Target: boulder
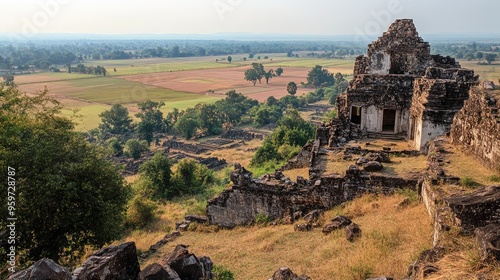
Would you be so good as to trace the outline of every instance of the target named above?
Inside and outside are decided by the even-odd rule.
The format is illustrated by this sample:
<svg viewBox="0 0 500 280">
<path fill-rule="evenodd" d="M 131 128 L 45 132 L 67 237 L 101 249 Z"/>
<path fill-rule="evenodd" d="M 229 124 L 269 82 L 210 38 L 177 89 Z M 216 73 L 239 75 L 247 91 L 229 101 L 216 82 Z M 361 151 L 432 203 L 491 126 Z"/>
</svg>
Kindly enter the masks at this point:
<svg viewBox="0 0 500 280">
<path fill-rule="evenodd" d="M 390 158 L 388 154 L 385 152 L 381 152 L 379 153 L 369 153 L 366 157 L 368 161 L 376 161 L 382 163 L 388 163 L 390 162 Z"/>
<path fill-rule="evenodd" d="M 356 165 L 360 166 L 364 166 L 365 164 L 369 162 L 369 160 L 368 159 L 364 157 L 360 157 L 356 162 Z"/>
<path fill-rule="evenodd" d="M 336 230 L 343 228 L 352 223 L 352 222 L 348 217 L 339 215 L 340 216 L 336 216 L 333 220 L 332 218 L 331 223 L 328 224 L 324 227 L 322 232 L 326 234 L 328 234 L 333 231 Z"/>
<path fill-rule="evenodd" d="M 496 223 L 497 224 L 491 224 L 484 227 L 478 228 L 475 231 L 476 237 L 478 241 L 480 250 L 483 260 L 495 260 L 500 261 L 500 224 Z"/>
<path fill-rule="evenodd" d="M 445 248 L 441 247 L 435 247 L 428 250 L 424 250 L 419 256 L 415 262 L 409 266 L 408 272 L 408 276 L 412 279 L 419 279 L 429 275 L 438 271 L 439 269 L 432 263 L 436 262 L 444 256 L 445 252 Z"/>
<path fill-rule="evenodd" d="M 181 279 L 186 280 L 199 280 L 203 275 L 203 270 L 199 260 L 194 254 L 188 253 L 187 246 L 179 244 L 181 245 L 177 245 L 173 252 L 167 255 L 160 260 L 159 264 L 164 267 L 170 267 L 178 274 Z"/>
<path fill-rule="evenodd" d="M 10 280 L 71 280 L 71 275 L 68 269 L 64 267 L 59 265 L 52 260 L 47 258 L 43 258 L 33 264 L 33 265 L 26 269 L 15 273 L 8 278 Z"/>
<path fill-rule="evenodd" d="M 112 246 L 104 248 L 93 254 L 88 258 L 85 261 L 82 266 L 74 270 L 73 275 L 73 280 L 113 280 L 117 279 L 124 280 L 136 280 L 140 271 L 140 267 L 138 262 L 135 243 L 133 242 L 128 242 L 117 246 Z"/>
<path fill-rule="evenodd" d="M 203 256 L 199 258 L 199 259 L 202 270 L 202 279 L 207 280 L 213 279 L 214 278 L 214 274 L 212 271 L 214 267 L 213 263 L 210 258 L 206 256 Z"/>
<path fill-rule="evenodd" d="M 352 242 L 356 239 L 361 237 L 361 230 L 357 224 L 353 223 L 352 223 L 345 227 L 346 239 L 351 242 Z"/>
<path fill-rule="evenodd" d="M 143 270 L 139 273 L 139 280 L 181 280 L 176 272 L 174 271 L 169 267 L 166 269 L 158 263 L 153 263 L 155 264 L 150 265 Z"/>
<path fill-rule="evenodd" d="M 308 276 L 304 275 L 298 276 L 289 269 L 290 268 L 284 267 L 282 267 L 278 270 L 277 270 L 269 280 L 310 280 L 310 278 Z"/>
<path fill-rule="evenodd" d="M 377 172 L 382 170 L 383 169 L 383 165 L 380 162 L 376 161 L 370 161 L 363 166 L 363 167 L 365 171 L 370 172 Z"/>
<path fill-rule="evenodd" d="M 310 224 L 315 223 L 317 222 L 319 218 L 323 215 L 323 211 L 321 210 L 313 210 L 304 216 L 305 221 Z"/>
<path fill-rule="evenodd" d="M 294 230 L 297 231 L 308 231 L 312 230 L 312 225 L 308 223 L 304 223 L 302 224 L 295 224 L 294 226 Z"/>
</svg>

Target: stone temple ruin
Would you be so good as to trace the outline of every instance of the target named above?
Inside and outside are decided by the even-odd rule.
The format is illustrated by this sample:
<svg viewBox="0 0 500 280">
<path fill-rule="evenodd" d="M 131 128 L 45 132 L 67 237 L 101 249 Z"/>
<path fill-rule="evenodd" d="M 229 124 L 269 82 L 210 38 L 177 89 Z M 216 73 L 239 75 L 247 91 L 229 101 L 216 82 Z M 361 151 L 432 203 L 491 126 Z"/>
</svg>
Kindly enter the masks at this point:
<svg viewBox="0 0 500 280">
<path fill-rule="evenodd" d="M 468 98 L 469 88 L 478 82 L 473 70 L 463 69 L 453 58 L 430 54 L 430 45 L 419 36 L 411 19 L 403 19 L 395 21 L 384 34 L 368 46 L 367 56 L 356 57 L 354 69 L 354 79 L 350 82 L 347 90 L 337 98 L 339 119 L 332 122 L 330 126 L 324 127 L 322 144 L 328 143 L 331 148 L 348 140 L 372 135 L 376 137 L 383 133 L 411 140 L 417 150 L 424 149 L 429 140 L 433 139 L 449 130 L 455 114 L 462 106 L 464 100 Z"/>
<path fill-rule="evenodd" d="M 281 170 L 309 168 L 309 179 L 298 177 L 295 183 L 279 172 L 255 178 L 243 167 L 237 164 L 231 178 L 234 185 L 207 203 L 206 213 L 210 224 L 229 227 L 253 223 L 258 214 L 266 214 L 272 219 L 292 223 L 311 211 L 328 209 L 366 193 L 391 193 L 398 189 L 407 188 L 417 190 L 435 224 L 434 246 L 440 245 L 443 230 L 455 225 L 468 234 L 476 233 L 485 259 L 492 257 L 500 261 L 500 186 L 487 186 L 472 193 L 446 194 L 440 189 L 443 185 L 458 186 L 461 174 L 447 174 L 445 167 L 451 163 L 448 157 L 452 152 L 447 149 L 462 150 L 475 157 L 484 165 L 494 171 L 500 171 L 500 90 L 496 90 L 494 86 L 478 87 L 478 78 L 472 70 L 463 69 L 453 58 L 430 54 L 430 45 L 419 37 L 412 20 L 398 20 L 376 41 L 369 45 L 367 55 L 355 58 L 354 77 L 345 93 L 339 95 L 337 102 L 339 117 L 317 127 L 316 138 L 313 144 L 306 145 L 296 158 L 288 162 Z M 427 169 L 409 177 L 369 171 L 364 164 L 362 169 L 357 165 L 362 158 L 381 165 L 402 154 L 409 157 L 427 153 Z M 363 148 L 354 140 L 366 137 L 407 139 L 412 145 L 414 150 L 392 151 L 390 147 L 374 149 L 371 144 Z M 318 168 L 318 163 L 328 158 L 328 154 L 340 155 L 344 161 L 354 160 L 344 173 L 324 174 Z"/>
</svg>

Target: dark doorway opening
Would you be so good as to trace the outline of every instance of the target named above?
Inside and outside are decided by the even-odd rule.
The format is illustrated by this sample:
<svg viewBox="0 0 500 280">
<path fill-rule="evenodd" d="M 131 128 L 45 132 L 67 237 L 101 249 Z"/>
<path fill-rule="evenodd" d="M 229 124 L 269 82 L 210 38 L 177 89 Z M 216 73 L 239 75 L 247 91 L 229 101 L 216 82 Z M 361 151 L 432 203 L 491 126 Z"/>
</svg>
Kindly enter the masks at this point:
<svg viewBox="0 0 500 280">
<path fill-rule="evenodd" d="M 382 131 L 387 132 L 393 132 L 395 131 L 396 111 L 397 110 L 384 109 L 383 112 L 383 120 Z"/>
<path fill-rule="evenodd" d="M 361 124 L 361 107 L 353 106 L 351 108 L 351 122 L 355 124 Z"/>
</svg>

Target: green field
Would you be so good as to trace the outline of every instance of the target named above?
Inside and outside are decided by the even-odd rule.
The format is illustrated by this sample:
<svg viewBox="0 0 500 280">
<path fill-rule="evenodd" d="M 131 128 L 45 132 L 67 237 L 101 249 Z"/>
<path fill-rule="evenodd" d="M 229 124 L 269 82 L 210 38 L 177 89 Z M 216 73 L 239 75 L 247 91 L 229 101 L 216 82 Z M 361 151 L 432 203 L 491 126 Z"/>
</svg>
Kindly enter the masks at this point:
<svg viewBox="0 0 500 280">
<path fill-rule="evenodd" d="M 123 104 L 136 104 L 147 100 L 171 102 L 199 99 L 201 95 L 192 93 L 175 91 L 173 90 L 146 85 L 136 82 L 127 81 L 122 79 L 106 77 L 98 77 L 93 79 L 86 79 L 72 80 L 60 82 L 67 86 L 66 96 L 83 100 L 111 105 L 116 103 Z"/>
<path fill-rule="evenodd" d="M 100 65 L 108 69 L 109 77 L 74 73 L 59 72 L 61 73 L 45 72 L 15 76 L 15 80 L 22 90 L 29 92 L 40 90 L 47 86 L 50 94 L 60 101 L 65 107 L 63 114 L 67 116 L 73 116 L 77 124 L 77 130 L 83 131 L 97 127 L 100 121 L 99 114 L 108 109 L 114 104 L 122 104 L 127 107 L 132 116 L 138 111 L 137 104 L 146 100 L 163 101 L 166 105 L 161 109 L 165 114 L 176 108 L 182 110 L 194 106 L 199 103 L 211 103 L 223 98 L 223 96 L 198 94 L 163 88 L 123 79 L 114 76 L 128 75 L 203 69 L 216 69 L 243 66 L 256 62 L 264 64 L 266 69 L 275 68 L 280 66 L 312 68 L 316 65 L 321 65 L 333 72 L 352 73 L 353 59 L 288 58 L 285 54 L 256 54 L 254 59 L 243 60 L 249 54 L 240 54 L 232 56 L 232 63 L 228 63 L 227 56 L 197 57 L 191 58 L 167 58 L 87 61 L 83 64 L 95 66 Z M 210 84 L 214 82 L 212 78 L 203 78 L 192 76 L 189 81 L 204 84 Z M 113 72 L 113 68 L 117 68 L 117 72 Z M 74 109 L 79 110 L 75 115 Z M 266 55 L 269 59 L 263 59 Z M 256 58 L 261 55 L 261 59 Z"/>
<path fill-rule="evenodd" d="M 221 57 L 199 58 L 174 58 L 138 59 L 116 60 L 94 60 L 83 63 L 88 66 L 104 66 L 108 71 L 108 76 L 115 76 L 152 73 L 181 71 L 190 70 L 221 68 L 234 67 L 244 65 L 235 60 L 231 63 L 224 61 L 217 62 L 214 60 L 223 58 L 222 55 Z M 117 72 L 114 72 L 114 68 L 116 68 Z M 242 58 L 239 62 L 243 62 Z"/>
<path fill-rule="evenodd" d="M 329 59 L 307 58 L 277 58 L 270 61 L 260 62 L 269 67 L 302 67 L 311 68 L 317 65 L 321 65 L 325 68 L 334 69 L 342 73 L 351 74 L 353 70 L 354 60 L 349 58 L 343 59 Z"/>
</svg>

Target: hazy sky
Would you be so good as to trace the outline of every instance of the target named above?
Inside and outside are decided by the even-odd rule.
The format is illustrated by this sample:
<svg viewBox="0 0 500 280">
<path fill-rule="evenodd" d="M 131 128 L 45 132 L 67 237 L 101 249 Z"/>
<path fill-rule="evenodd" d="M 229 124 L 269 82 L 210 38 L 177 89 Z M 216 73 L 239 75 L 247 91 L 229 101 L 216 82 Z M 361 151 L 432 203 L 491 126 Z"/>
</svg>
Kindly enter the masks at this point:
<svg viewBox="0 0 500 280">
<path fill-rule="evenodd" d="M 9 32 L 22 34 L 53 33 L 139 34 L 143 33 L 162 34 L 186 34 L 196 33 L 201 34 L 226 32 L 273 33 L 285 34 L 316 35 L 379 34 L 396 18 L 413 18 L 420 34 L 449 33 L 499 33 L 500 18 L 497 14 L 500 10 L 500 0 L 362 0 L 168 0 L 12 0 L 0 0 L 0 33 Z"/>
</svg>

